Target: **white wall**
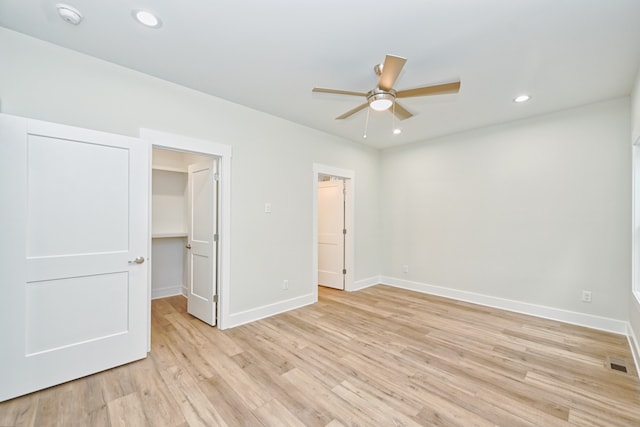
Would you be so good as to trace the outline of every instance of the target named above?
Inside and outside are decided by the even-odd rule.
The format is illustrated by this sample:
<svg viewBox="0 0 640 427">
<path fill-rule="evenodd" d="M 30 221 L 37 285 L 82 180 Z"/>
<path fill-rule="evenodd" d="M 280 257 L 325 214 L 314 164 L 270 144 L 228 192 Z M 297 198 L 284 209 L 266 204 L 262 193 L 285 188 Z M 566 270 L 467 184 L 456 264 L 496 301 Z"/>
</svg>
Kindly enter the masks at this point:
<svg viewBox="0 0 640 427">
<path fill-rule="evenodd" d="M 312 219 L 311 180 L 313 162 L 353 170 L 356 174 L 355 281 L 385 276 L 617 319 L 631 319 L 635 331 L 640 331 L 640 306 L 629 302 L 630 264 L 630 212 L 629 103 L 627 98 L 383 151 L 381 152 L 164 81 L 0 28 L 0 108 L 6 113 L 133 136 L 143 127 L 227 144 L 233 146 L 232 209 L 231 313 L 241 313 L 312 293 Z M 640 136 L 638 88 L 633 101 L 633 136 Z M 593 291 L 593 304 L 578 302 L 581 289 Z M 264 202 L 272 203 L 272 214 L 264 214 Z M 289 291 L 281 290 L 283 279 L 289 280 Z M 410 266 L 410 273 L 401 273 L 404 263 Z M 381 225 L 384 238 L 378 238 Z"/>
<path fill-rule="evenodd" d="M 187 173 L 155 169 L 152 172 L 152 235 L 159 235 L 183 233 L 187 234 Z"/>
<path fill-rule="evenodd" d="M 396 280 L 443 287 L 452 290 L 485 295 L 514 301 L 627 321 L 630 277 L 630 195 L 629 98 L 597 104 L 383 151 L 381 159 L 381 207 L 383 275 Z M 589 304 L 580 301 L 582 289 L 593 291 L 593 302 Z M 409 265 L 409 273 L 402 273 L 402 265 Z"/>
<path fill-rule="evenodd" d="M 356 226 L 355 261 L 355 281 L 378 276 L 378 176 L 379 154 L 376 150 L 314 130 L 112 64 L 0 28 L 0 106 L 5 113 L 138 137 L 141 127 L 232 145 L 231 270 L 230 310 L 233 314 L 312 294 L 312 166 L 314 162 L 356 171 L 357 179 L 355 217 Z M 264 202 L 272 202 L 273 213 L 266 215 L 264 211 Z M 289 280 L 289 290 L 282 291 L 283 279 Z"/>
<path fill-rule="evenodd" d="M 152 169 L 152 231 L 151 262 L 151 285 L 152 299 L 181 294 L 186 283 L 186 277 L 185 262 L 187 237 L 187 173 L 167 170 Z M 177 170 L 188 169 L 183 163 L 182 153 L 153 149 L 153 160 L 154 168 L 162 160 L 164 164 Z"/>
<path fill-rule="evenodd" d="M 152 299 L 184 294 L 187 281 L 185 268 L 186 260 L 185 245 L 188 243 L 186 237 L 174 237 L 172 238 L 155 238 L 152 242 L 151 269 L 151 295 Z"/>
</svg>

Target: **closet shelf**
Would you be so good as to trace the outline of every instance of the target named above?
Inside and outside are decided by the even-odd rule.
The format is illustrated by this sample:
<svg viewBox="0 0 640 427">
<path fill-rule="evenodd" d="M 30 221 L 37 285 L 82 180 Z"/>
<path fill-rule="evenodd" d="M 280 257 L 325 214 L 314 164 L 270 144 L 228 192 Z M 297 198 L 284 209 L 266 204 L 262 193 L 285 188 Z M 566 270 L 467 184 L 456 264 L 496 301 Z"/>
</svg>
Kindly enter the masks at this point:
<svg viewBox="0 0 640 427">
<path fill-rule="evenodd" d="M 185 167 L 179 167 L 163 165 L 152 165 L 152 170 L 157 170 L 164 171 L 181 173 L 186 174 L 188 173 L 188 169 Z"/>
<path fill-rule="evenodd" d="M 188 237 L 188 236 L 187 232 L 177 232 L 173 233 L 154 233 L 152 234 L 152 238 L 177 238 Z"/>
</svg>

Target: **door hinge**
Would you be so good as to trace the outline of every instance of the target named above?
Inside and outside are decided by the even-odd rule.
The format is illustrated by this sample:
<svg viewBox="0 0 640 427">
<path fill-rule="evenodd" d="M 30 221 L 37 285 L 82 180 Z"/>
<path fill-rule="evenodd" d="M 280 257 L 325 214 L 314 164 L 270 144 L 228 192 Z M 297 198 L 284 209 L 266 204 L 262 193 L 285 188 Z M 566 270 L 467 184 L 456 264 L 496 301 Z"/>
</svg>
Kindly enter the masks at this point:
<svg viewBox="0 0 640 427">
<path fill-rule="evenodd" d="M 213 177 L 214 179 L 214 181 L 218 181 L 219 179 L 219 173 L 214 173 Z"/>
<path fill-rule="evenodd" d="M 217 295 L 213 295 L 212 299 L 214 303 L 217 303 L 218 301 L 218 295 L 216 294 Z"/>
<path fill-rule="evenodd" d="M 344 276 L 345 275 L 347 274 L 347 270 L 345 269 L 342 270 Z"/>
<path fill-rule="evenodd" d="M 218 242 L 218 234 L 216 234 L 218 233 L 214 234 L 213 238 L 214 242 Z"/>
<path fill-rule="evenodd" d="M 343 235 L 346 235 L 347 234 L 347 230 L 345 229 L 343 229 Z"/>
</svg>

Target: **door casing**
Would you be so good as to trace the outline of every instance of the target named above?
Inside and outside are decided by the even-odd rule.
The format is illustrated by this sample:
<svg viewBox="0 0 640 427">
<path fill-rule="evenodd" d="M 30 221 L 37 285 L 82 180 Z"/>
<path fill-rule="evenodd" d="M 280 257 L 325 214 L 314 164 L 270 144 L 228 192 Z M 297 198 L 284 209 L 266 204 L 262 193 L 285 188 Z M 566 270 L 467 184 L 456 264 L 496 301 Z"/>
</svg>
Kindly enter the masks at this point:
<svg viewBox="0 0 640 427">
<path fill-rule="evenodd" d="M 355 172 L 351 170 L 334 167 L 317 163 L 313 163 L 312 186 L 313 203 L 312 210 L 313 220 L 312 231 L 313 235 L 312 240 L 312 270 L 314 301 L 318 301 L 318 194 L 318 180 L 320 175 L 327 175 L 345 179 L 347 194 L 345 213 L 345 223 L 347 231 L 345 242 L 345 267 L 347 271 L 345 278 L 345 282 L 344 291 L 355 291 L 354 278 L 354 248 L 355 224 L 354 220 L 355 192 Z"/>
<path fill-rule="evenodd" d="M 217 325 L 218 329 L 225 329 L 229 323 L 230 305 L 228 298 L 230 287 L 230 243 L 231 231 L 230 226 L 231 210 L 230 206 L 231 176 L 231 169 L 232 149 L 228 145 L 145 128 L 140 128 L 140 138 L 149 141 L 149 150 L 156 148 L 194 153 L 218 158 L 219 189 L 218 198 L 218 231 L 219 237 L 217 254 L 218 260 L 218 284 Z M 151 300 L 149 297 L 148 312 L 149 319 L 151 315 Z M 151 331 L 149 327 L 148 344 L 150 350 Z M 148 287 L 151 296 L 151 282 L 149 278 Z M 149 251 L 151 251 L 151 239 L 149 239 Z M 151 171 L 151 164 L 148 169 Z"/>
</svg>

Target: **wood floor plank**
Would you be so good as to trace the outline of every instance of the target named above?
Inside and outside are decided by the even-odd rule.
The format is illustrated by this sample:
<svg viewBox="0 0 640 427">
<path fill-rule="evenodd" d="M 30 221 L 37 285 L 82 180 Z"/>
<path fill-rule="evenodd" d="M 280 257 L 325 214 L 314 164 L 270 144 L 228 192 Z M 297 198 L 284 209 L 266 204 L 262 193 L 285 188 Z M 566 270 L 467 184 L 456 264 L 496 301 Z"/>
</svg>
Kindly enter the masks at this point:
<svg viewBox="0 0 640 427">
<path fill-rule="evenodd" d="M 132 376 L 138 391 L 138 398 L 141 404 L 147 419 L 151 425 L 179 425 L 185 421 L 184 417 L 180 409 L 178 404 L 171 394 L 170 390 L 159 373 L 151 358 L 148 358 L 139 362 L 130 364 L 132 371 Z"/>
<path fill-rule="evenodd" d="M 108 409 L 111 426 L 115 427 L 138 426 L 148 426 L 150 425 L 147 419 L 138 393 L 131 393 L 131 394 L 115 399 L 108 403 Z"/>
<path fill-rule="evenodd" d="M 275 369 L 271 369 L 271 365 L 263 363 L 260 355 L 248 350 L 235 357 L 234 361 L 239 361 L 239 365 L 257 382 L 269 385 L 268 393 L 271 398 L 278 400 L 280 404 L 286 407 L 288 411 L 295 415 L 305 426 L 324 426 L 331 421 L 326 415 L 318 411 L 314 408 L 313 403 L 306 400 L 309 398 L 316 398 L 305 394 L 291 393 L 290 383 L 283 378 L 279 371 Z"/>
<path fill-rule="evenodd" d="M 220 414 L 228 426 L 261 426 L 260 422 L 253 412 L 251 408 L 247 406 L 242 396 L 243 390 L 234 388 L 221 377 L 217 375 L 213 377 L 199 382 L 198 387 Z"/>
<path fill-rule="evenodd" d="M 297 393 L 302 394 L 309 393 L 313 398 L 307 398 L 307 403 L 320 412 L 325 412 L 330 413 L 338 420 L 348 425 L 359 425 L 366 421 L 373 425 L 373 421 L 367 414 L 362 412 L 359 408 L 355 408 L 337 395 L 330 389 L 326 388 L 321 380 L 297 368 L 296 368 L 282 375 L 291 383 L 291 388 Z"/>
<path fill-rule="evenodd" d="M 224 426 L 439 426 L 555 426 L 640 427 L 640 381 L 626 337 L 568 324 L 384 286 L 374 286 L 354 293 L 319 288 L 319 303 L 222 332 L 199 321 L 186 313 L 186 300 L 180 296 L 152 301 L 152 348 L 149 358 L 0 404 L 0 425 L 49 426 Z M 609 363 L 615 360 L 627 365 L 628 374 L 611 369 Z"/>
<path fill-rule="evenodd" d="M 186 421 L 189 426 L 201 426 L 205 427 L 222 426 L 227 425 L 221 415 L 198 387 L 196 380 L 185 370 L 175 366 L 161 372 L 161 375 L 174 398 L 180 407 Z"/>
<path fill-rule="evenodd" d="M 265 425 L 276 425 L 284 427 L 305 427 L 305 424 L 276 399 L 273 399 L 254 411 L 257 418 Z"/>
<path fill-rule="evenodd" d="M 419 423 L 402 412 L 393 410 L 391 405 L 388 399 L 380 399 L 373 393 L 368 391 L 369 387 L 361 387 L 355 386 L 351 381 L 343 381 L 342 383 L 334 387 L 332 391 L 354 407 L 367 414 L 378 425 L 390 425 L 409 426 L 420 427 Z"/>
<path fill-rule="evenodd" d="M 38 409 L 40 394 L 36 393 L 32 393 L 0 404 L 0 426 L 23 426 L 27 427 L 34 426 Z"/>
</svg>

